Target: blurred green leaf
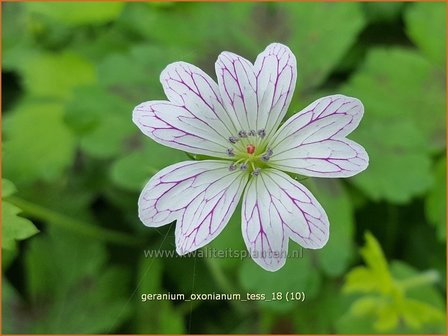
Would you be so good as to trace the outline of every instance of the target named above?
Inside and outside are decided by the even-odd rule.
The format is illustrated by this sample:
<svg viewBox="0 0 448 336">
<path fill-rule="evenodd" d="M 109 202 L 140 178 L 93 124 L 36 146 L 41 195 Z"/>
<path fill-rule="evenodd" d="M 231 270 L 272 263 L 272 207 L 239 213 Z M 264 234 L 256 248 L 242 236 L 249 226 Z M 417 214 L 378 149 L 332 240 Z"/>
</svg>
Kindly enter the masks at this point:
<svg viewBox="0 0 448 336">
<path fill-rule="evenodd" d="M 353 212 L 351 200 L 343 185 L 339 181 L 332 179 L 315 179 L 314 184 L 313 193 L 325 209 L 330 221 L 330 238 L 325 247 L 315 252 L 323 271 L 330 276 L 337 276 L 342 275 L 349 265 L 353 254 L 353 243 L 354 229 Z"/>
<path fill-rule="evenodd" d="M 4 162 L 3 168 L 5 176 L 15 181 L 18 185 L 30 183 L 39 179 L 52 180 L 60 176 L 73 160 L 75 148 L 75 140 L 72 134 L 63 121 L 63 111 L 61 106 L 55 103 L 39 103 L 32 100 L 22 104 L 4 119 L 4 134 L 5 138 L 3 158 Z"/>
<path fill-rule="evenodd" d="M 27 290 L 32 300 L 32 308 L 34 312 L 39 312 L 39 318 L 33 318 L 33 314 L 29 317 L 32 321 L 31 327 L 34 332 L 41 333 L 96 333 L 105 332 L 118 325 L 128 316 L 131 307 L 127 304 L 128 278 L 126 270 L 116 266 L 106 266 L 106 251 L 100 243 L 93 241 L 86 241 L 82 238 L 56 230 L 50 230 L 49 235 L 41 236 L 32 242 L 26 252 Z"/>
<path fill-rule="evenodd" d="M 399 48 L 380 49 L 376 48 L 370 50 L 362 67 L 341 90 L 344 94 L 348 94 L 359 98 L 365 106 L 365 118 L 362 122 L 361 128 L 368 129 L 373 120 L 395 126 L 405 121 L 413 122 L 426 141 L 426 146 L 433 151 L 439 151 L 445 147 L 445 91 L 444 74 L 436 67 L 419 54 L 413 51 Z"/>
<path fill-rule="evenodd" d="M 2 275 L 2 307 L 9 307 L 6 309 L 2 309 L 2 334 L 12 333 L 21 325 L 22 327 L 27 325 L 27 321 L 21 320 L 19 312 L 24 309 L 25 309 L 23 301 L 16 289 L 12 286 L 11 282 L 4 276 Z M 2 254 L 2 262 L 3 260 L 3 252 Z"/>
<path fill-rule="evenodd" d="M 45 53 L 35 53 L 26 58 L 20 66 L 22 76 L 24 85 L 29 94 L 33 96 L 64 99 L 71 98 L 73 89 L 77 86 L 91 84 L 95 83 L 95 76 L 93 66 L 88 61 L 76 54 L 69 52 L 64 52 L 59 54 L 43 52 Z"/>
<path fill-rule="evenodd" d="M 370 22 L 392 22 L 398 19 L 402 12 L 404 6 L 404 2 L 363 2 L 362 5 L 365 15 Z"/>
<path fill-rule="evenodd" d="M 21 209 L 9 203 L 6 198 L 16 192 L 14 184 L 10 181 L 2 178 L 2 249 L 14 251 L 16 247 L 16 241 L 26 239 L 38 233 L 39 231 L 30 220 L 19 216 Z"/>
<path fill-rule="evenodd" d="M 100 158 L 108 158 L 116 156 L 126 148 L 126 140 L 135 132 L 129 120 L 129 116 L 123 115 L 115 115 L 111 114 L 110 116 L 103 118 L 100 124 L 92 132 L 81 139 L 81 149 L 93 157 Z"/>
<path fill-rule="evenodd" d="M 178 162 L 188 160 L 188 158 L 183 152 L 163 146 L 144 136 L 140 136 L 143 143 L 142 148 L 122 157 L 115 161 L 110 170 L 110 175 L 113 182 L 120 187 L 132 191 L 140 191 L 146 182 L 156 173 L 167 166 Z"/>
<path fill-rule="evenodd" d="M 444 68 L 446 59 L 446 3 L 427 2 L 429 3 L 416 3 L 409 6 L 405 13 L 406 32 L 412 40 L 421 50 L 426 56 L 440 66 Z"/>
<path fill-rule="evenodd" d="M 409 298 L 422 301 L 435 307 L 443 310 L 445 307 L 445 299 L 438 290 L 438 288 L 430 284 L 432 283 L 425 283 L 425 273 L 419 275 L 419 272 L 413 267 L 401 261 L 395 260 L 390 263 L 390 272 L 396 281 L 406 284 L 407 281 L 415 281 L 417 279 L 423 280 L 422 286 L 411 286 L 407 285 L 406 290 L 406 296 Z M 438 278 L 438 274 L 433 273 L 434 278 Z M 432 275 L 429 271 L 427 274 Z"/>
<path fill-rule="evenodd" d="M 114 25 L 103 27 L 95 30 L 95 35 L 92 37 L 92 31 L 87 28 L 77 30 L 72 38 L 73 42 L 71 44 L 71 50 L 97 64 L 106 58 L 113 54 L 126 52 L 135 44 L 134 40 L 130 38 L 128 34 Z M 91 43 L 93 38 L 96 43 Z"/>
<path fill-rule="evenodd" d="M 346 314 L 340 318 L 336 323 L 336 327 L 337 333 L 344 334 L 378 334 L 378 332 L 373 326 L 375 321 L 375 317 L 368 315 L 357 316 L 352 314 Z"/>
<path fill-rule="evenodd" d="M 7 249 L 3 249 L 2 252 L 1 259 L 2 267 L 2 271 L 5 272 L 10 266 L 18 255 L 19 253 L 18 249 L 9 250 Z"/>
<path fill-rule="evenodd" d="M 344 313 L 349 306 L 349 302 L 345 296 L 341 294 L 340 285 L 336 283 L 325 281 L 317 296 L 311 300 L 307 300 L 303 303 L 297 306 L 297 308 L 293 310 L 292 314 L 295 327 L 295 333 L 300 334 L 308 333 L 311 334 L 329 334 L 334 333 L 334 327 L 335 323 Z M 300 316 L 300 318 L 295 317 Z"/>
<path fill-rule="evenodd" d="M 367 266 L 367 267 L 362 266 L 356 267 L 346 275 L 346 282 L 344 286 L 344 291 L 348 293 L 357 292 L 364 292 L 366 293 L 376 291 L 387 293 L 391 291 L 393 286 L 393 281 L 389 273 L 387 262 L 385 257 L 377 240 L 369 233 L 365 234 L 366 244 L 361 250 L 361 254 Z"/>
<path fill-rule="evenodd" d="M 374 49 L 369 52 L 365 65 L 342 88 L 342 92 L 359 98 L 365 106 L 365 116 L 360 126 L 352 137 L 365 147 L 370 157 L 370 163 L 367 170 L 351 180 L 374 200 L 386 199 L 392 202 L 404 203 L 428 190 L 432 182 L 430 171 L 430 157 L 428 151 L 436 152 L 445 147 L 445 89 L 441 73 L 417 53 L 402 49 Z"/>
<path fill-rule="evenodd" d="M 353 138 L 365 147 L 370 158 L 369 166 L 366 171 L 350 179 L 373 200 L 385 199 L 392 202 L 399 203 L 408 202 L 411 198 L 422 194 L 432 186 L 431 161 L 426 149 L 424 139 L 415 125 L 405 118 L 400 122 L 386 124 L 376 120 L 370 120 L 366 117 L 362 125 L 356 132 Z"/>
<path fill-rule="evenodd" d="M 252 15 L 256 4 L 250 3 L 202 3 L 178 4 L 168 7 L 152 7 L 145 4 L 133 4 L 125 9 L 119 23 L 126 29 L 162 45 L 170 47 L 183 47 L 197 54 L 199 50 L 201 55 L 208 54 L 233 45 L 246 46 L 249 51 L 251 46 L 258 45 L 254 36 L 256 26 Z"/>
<path fill-rule="evenodd" d="M 23 4 L 15 3 L 5 3 L 2 7 L 2 65 L 3 69 L 13 68 L 16 61 L 17 63 L 17 57 L 11 57 L 12 53 L 20 57 L 16 51 L 28 44 L 29 38 L 26 33 L 27 23 L 26 17 L 24 14 Z"/>
<path fill-rule="evenodd" d="M 332 3 L 328 2 L 322 3 L 306 2 L 308 3 L 278 3 L 282 16 L 281 24 L 287 27 L 298 27 L 288 31 L 289 36 L 285 41 L 296 55 L 298 60 L 299 76 L 298 84 L 303 90 L 318 87 L 338 64 L 355 41 L 357 36 L 365 25 L 363 14 L 359 3 Z"/>
<path fill-rule="evenodd" d="M 119 2 L 89 2 L 76 3 L 66 2 L 54 3 L 33 2 L 25 4 L 29 13 L 51 18 L 60 22 L 61 23 L 71 25 L 96 24 L 103 24 L 116 18 L 122 10 L 125 3 Z"/>
<path fill-rule="evenodd" d="M 184 333 L 183 317 L 174 308 L 171 302 L 166 300 L 154 300 L 144 301 L 139 298 L 137 314 L 135 319 L 136 329 L 137 333 L 152 334 L 180 334 Z M 140 287 L 139 291 L 142 295 L 151 294 L 161 294 L 166 292 L 162 288 L 162 262 L 160 259 L 148 258 L 143 257 L 139 263 L 138 278 L 140 282 Z"/>
<path fill-rule="evenodd" d="M 250 259 L 245 260 L 241 267 L 239 276 L 242 287 L 250 293 L 265 294 L 268 301 L 257 301 L 259 306 L 273 311 L 284 312 L 293 309 L 295 305 L 299 304 L 298 301 L 286 301 L 285 296 L 285 292 L 305 292 L 307 300 L 311 299 L 318 294 L 320 285 L 320 276 L 312 262 L 311 255 L 312 251 L 304 250 L 302 258 L 289 258 L 284 267 L 275 272 L 267 272 Z M 283 300 L 280 301 L 272 300 L 272 294 L 280 291 L 283 295 Z M 298 249 L 298 246 L 291 242 L 292 247 L 290 247 L 290 255 L 292 255 L 292 249 Z"/>
<path fill-rule="evenodd" d="M 425 212 L 426 216 L 431 223 L 436 226 L 437 234 L 438 238 L 442 241 L 446 241 L 446 206 L 447 202 L 446 197 L 446 158 L 442 158 L 436 165 L 434 169 L 434 173 L 435 181 L 433 189 L 429 193 L 425 201 Z"/>
<path fill-rule="evenodd" d="M 378 242 L 371 234 L 366 233 L 366 245 L 362 248 L 361 253 L 366 265 L 354 268 L 347 276 L 344 291 L 348 293 L 363 293 L 364 295 L 356 299 L 352 304 L 348 316 L 342 318 L 348 320 L 366 317 L 374 317 L 369 324 L 365 326 L 362 332 L 370 332 L 370 325 L 378 332 L 394 331 L 399 332 L 400 322 L 404 324 L 405 328 L 411 330 L 418 330 L 426 326 L 432 331 L 443 326 L 445 319 L 445 314 L 441 305 L 412 297 L 412 290 L 421 289 L 431 290 L 431 285 L 438 280 L 438 275 L 434 270 L 419 274 L 411 269 L 400 265 L 390 269 Z"/>
<path fill-rule="evenodd" d="M 106 252 L 104 248 L 100 243 L 90 240 L 86 240 L 76 235 L 67 234 L 59 230 L 53 230 L 49 234 L 42 235 L 37 239 L 33 240 L 26 252 L 26 267 L 28 271 L 27 278 L 27 291 L 34 303 L 47 300 L 63 298 L 67 294 L 67 290 L 82 282 L 85 278 L 94 277 L 96 273 L 106 261 Z M 77 266 L 75 270 L 67 265 Z M 52 260 L 52 263 L 47 263 L 46 260 Z M 83 248 L 78 248 L 82 245 Z"/>
<path fill-rule="evenodd" d="M 81 87 L 75 91 L 73 100 L 69 102 L 66 108 L 66 121 L 72 128 L 80 134 L 80 148 L 93 157 L 97 158 L 104 159 L 116 156 L 121 153 L 126 149 L 126 140 L 136 131 L 131 121 L 132 110 L 133 106 L 118 96 L 110 93 L 99 87 Z"/>
<path fill-rule="evenodd" d="M 21 209 L 3 200 L 2 205 L 2 224 L 3 222 L 2 231 L 2 248 L 10 250 L 14 250 L 16 247 L 16 241 L 26 239 L 34 235 L 39 232 L 39 231 L 30 220 L 23 218 L 19 216 Z"/>
<path fill-rule="evenodd" d="M 80 135 L 88 134 L 98 126 L 105 119 L 107 120 L 110 115 L 115 116 L 113 115 L 121 114 L 128 106 L 121 98 L 109 93 L 103 88 L 96 86 L 87 86 L 83 87 L 80 87 L 74 90 L 74 98 L 67 102 L 65 109 L 65 120 L 69 126 L 73 129 L 73 131 Z M 116 113 L 118 109 L 121 113 Z"/>
<path fill-rule="evenodd" d="M 2 198 L 4 198 L 10 196 L 16 192 L 17 190 L 14 184 L 10 181 L 6 179 L 2 179 Z"/>
<path fill-rule="evenodd" d="M 242 235 L 242 231 L 241 224 L 242 226 L 241 213 L 241 206 L 239 205 L 235 210 L 229 222 L 224 229 L 206 248 L 214 249 L 218 251 L 246 251 L 246 246 L 243 239 Z M 231 271 L 235 270 L 241 264 L 242 260 L 241 258 L 233 257 L 228 257 L 224 258 L 215 258 L 214 262 L 218 263 L 222 268 L 226 270 Z"/>
<path fill-rule="evenodd" d="M 165 99 L 159 78 L 162 70 L 170 63 L 181 60 L 189 62 L 193 59 L 193 55 L 178 47 L 169 47 L 167 48 L 151 44 L 133 46 L 129 53 L 115 54 L 111 55 L 98 64 L 98 79 L 101 86 L 107 89 L 108 93 L 112 94 L 133 104 L 132 108 L 140 102 L 150 100 Z M 129 113 L 133 112 L 130 109 Z"/>
</svg>

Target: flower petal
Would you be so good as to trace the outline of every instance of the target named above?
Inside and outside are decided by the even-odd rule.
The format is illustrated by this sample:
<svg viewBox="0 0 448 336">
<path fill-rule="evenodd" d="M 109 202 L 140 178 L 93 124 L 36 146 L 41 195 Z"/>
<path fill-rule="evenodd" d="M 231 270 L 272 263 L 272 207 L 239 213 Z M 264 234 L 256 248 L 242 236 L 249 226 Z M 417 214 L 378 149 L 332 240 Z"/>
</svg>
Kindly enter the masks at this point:
<svg viewBox="0 0 448 336">
<path fill-rule="evenodd" d="M 322 177 L 350 177 L 366 169 L 369 161 L 368 155 L 362 146 L 344 137 L 357 127 L 363 115 L 363 105 L 359 100 L 341 95 L 335 95 L 322 98 L 314 102 L 303 110 L 292 117 L 280 128 L 271 140 L 268 146 L 272 149 L 273 155 L 269 162 L 271 167 L 307 176 Z"/>
<path fill-rule="evenodd" d="M 256 130 L 265 129 L 267 133 L 274 130 L 282 120 L 288 108 L 296 84 L 296 60 L 289 48 L 281 44 L 275 43 L 268 46 L 258 57 L 254 65 L 249 61 L 233 53 L 227 52 L 221 53 L 216 63 L 216 70 L 221 96 L 225 107 L 235 124 L 243 130 Z"/>
<path fill-rule="evenodd" d="M 257 106 L 256 81 L 253 64 L 242 57 L 230 52 L 221 52 L 215 65 L 218 82 L 221 95 L 225 108 L 240 130 L 249 130 L 256 126 Z"/>
<path fill-rule="evenodd" d="M 228 114 L 225 111 L 219 91 L 218 85 L 204 72 L 196 66 L 183 62 L 176 62 L 167 66 L 161 74 L 160 79 L 166 95 L 171 102 L 183 106 L 194 114 L 196 118 L 202 119 L 227 140 L 229 136 L 235 135 L 237 130 Z"/>
<path fill-rule="evenodd" d="M 174 103 L 166 101 L 148 101 L 136 106 L 133 112 L 133 121 L 140 129 L 145 134 L 155 141 L 166 146 L 197 154 L 201 154 L 223 158 L 228 158 L 227 151 L 227 146 L 228 140 L 224 140 L 222 136 L 217 132 L 205 118 L 201 119 L 196 117 L 191 111 L 182 106 L 175 105 Z"/>
<path fill-rule="evenodd" d="M 242 230 L 245 243 L 253 259 L 263 268 L 270 271 L 276 271 L 284 265 L 288 251 L 288 239 L 290 238 L 305 248 L 320 248 L 327 243 L 329 235 L 329 223 L 325 211 L 311 193 L 302 185 L 284 173 L 274 169 L 264 169 L 260 175 L 250 180 L 248 184 L 243 198 L 242 217 Z"/>
<path fill-rule="evenodd" d="M 255 70 L 257 81 L 257 97 L 259 109 L 257 119 L 257 129 L 265 128 L 267 132 L 276 130 L 286 113 L 292 98 L 296 84 L 297 74 L 297 68 L 295 56 L 287 46 L 277 43 L 273 43 L 266 48 L 257 58 L 255 64 Z"/>
<path fill-rule="evenodd" d="M 223 229 L 237 206 L 247 180 L 247 174 L 239 170 L 229 171 L 229 162 L 221 161 L 205 160 L 207 161 L 187 161 L 172 165 L 160 171 L 148 182 L 141 194 L 138 202 L 140 219 L 146 226 L 158 227 L 177 220 L 176 231 L 176 250 L 181 255 L 191 252 L 205 245 L 215 238 Z"/>
<path fill-rule="evenodd" d="M 161 82 L 169 101 L 151 101 L 140 104 L 134 109 L 133 120 L 145 135 L 164 145 L 196 154 L 203 154 L 227 159 L 227 149 L 229 144 L 229 137 L 238 133 L 231 119 L 224 109 L 217 84 L 206 74 L 201 70 L 193 65 L 182 62 L 177 62 L 167 66 L 161 74 Z"/>
</svg>

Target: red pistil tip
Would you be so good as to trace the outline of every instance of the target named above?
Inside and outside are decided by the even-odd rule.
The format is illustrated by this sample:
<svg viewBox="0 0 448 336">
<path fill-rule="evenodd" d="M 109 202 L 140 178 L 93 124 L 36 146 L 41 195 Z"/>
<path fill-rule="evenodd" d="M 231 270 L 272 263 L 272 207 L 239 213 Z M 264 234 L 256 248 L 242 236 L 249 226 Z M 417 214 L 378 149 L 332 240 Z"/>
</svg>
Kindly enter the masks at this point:
<svg viewBox="0 0 448 336">
<path fill-rule="evenodd" d="M 247 153 L 249 154 L 253 154 L 255 151 L 255 146 L 251 144 L 249 144 L 248 146 L 247 144 L 246 150 L 247 148 Z"/>
</svg>

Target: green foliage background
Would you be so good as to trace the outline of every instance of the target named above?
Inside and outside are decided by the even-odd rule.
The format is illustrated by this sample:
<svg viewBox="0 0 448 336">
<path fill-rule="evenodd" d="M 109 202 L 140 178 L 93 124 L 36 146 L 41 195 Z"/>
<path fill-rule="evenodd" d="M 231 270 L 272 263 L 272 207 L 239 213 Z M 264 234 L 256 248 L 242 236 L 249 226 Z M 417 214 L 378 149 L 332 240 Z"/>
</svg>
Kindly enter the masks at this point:
<svg viewBox="0 0 448 336">
<path fill-rule="evenodd" d="M 3 333 L 384 333 L 445 333 L 446 160 L 445 97 L 445 3 L 385 3 L 3 3 L 3 93 L 3 148 L 2 221 Z M 331 223 L 330 242 L 320 251 L 303 250 L 303 258 L 288 260 L 285 268 L 275 273 L 265 272 L 249 259 L 144 258 L 143 249 L 174 250 L 174 226 L 146 229 L 137 218 L 137 198 L 144 183 L 163 166 L 186 159 L 185 153 L 161 147 L 142 135 L 131 122 L 131 110 L 139 102 L 164 98 L 159 81 L 160 71 L 170 62 L 182 60 L 196 64 L 214 77 L 214 63 L 221 50 L 233 51 L 251 60 L 274 40 L 288 45 L 298 58 L 299 82 L 289 113 L 295 113 L 319 96 L 338 93 L 359 97 L 365 105 L 365 118 L 351 137 L 367 148 L 371 162 L 366 172 L 347 180 L 308 179 L 304 181 L 327 210 Z M 141 293 L 266 293 L 304 290 L 306 302 L 141 302 Z M 245 249 L 240 230 L 240 216 L 237 212 L 222 234 L 208 247 Z"/>
</svg>

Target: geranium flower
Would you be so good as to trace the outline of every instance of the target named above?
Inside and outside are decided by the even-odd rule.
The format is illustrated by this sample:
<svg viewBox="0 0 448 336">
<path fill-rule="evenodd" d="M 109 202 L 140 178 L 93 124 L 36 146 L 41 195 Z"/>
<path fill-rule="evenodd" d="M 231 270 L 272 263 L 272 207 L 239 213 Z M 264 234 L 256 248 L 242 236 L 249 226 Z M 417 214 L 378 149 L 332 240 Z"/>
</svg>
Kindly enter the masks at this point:
<svg viewBox="0 0 448 336">
<path fill-rule="evenodd" d="M 186 161 L 166 167 L 151 178 L 144 188 L 138 201 L 139 217 L 146 226 L 157 227 L 177 221 L 175 233 L 177 254 L 183 255 L 202 247 L 214 239 L 225 227 L 242 197 L 242 232 L 245 243 L 253 259 L 266 270 L 276 271 L 286 263 L 289 238 L 306 248 L 317 249 L 325 245 L 329 237 L 329 222 L 325 211 L 308 189 L 284 172 L 306 176 L 330 178 L 354 176 L 368 167 L 368 156 L 364 148 L 345 137 L 359 125 L 363 112 L 363 106 L 359 100 L 341 95 L 334 95 L 319 99 L 289 119 L 279 128 L 288 108 L 294 91 L 297 73 L 295 57 L 287 46 L 275 43 L 268 46 L 257 58 L 254 64 L 234 53 L 224 52 L 219 55 L 216 65 L 218 84 L 199 68 L 188 63 L 178 62 L 168 65 L 160 77 L 168 101 L 148 101 L 137 106 L 133 112 L 133 120 L 143 133 L 160 144 L 195 154 L 200 154 L 213 158 L 200 161 Z"/>
</svg>

